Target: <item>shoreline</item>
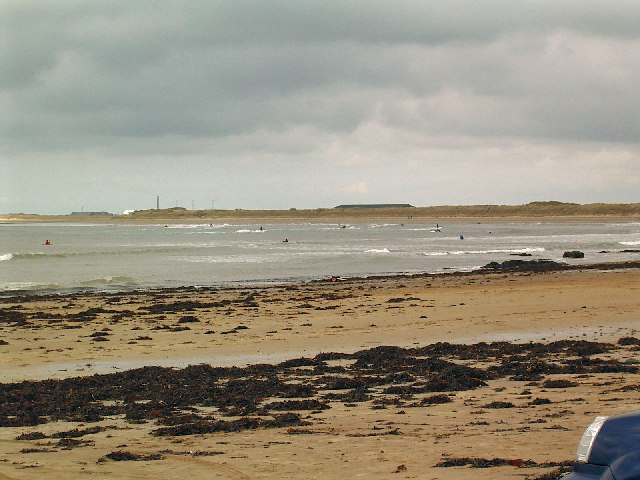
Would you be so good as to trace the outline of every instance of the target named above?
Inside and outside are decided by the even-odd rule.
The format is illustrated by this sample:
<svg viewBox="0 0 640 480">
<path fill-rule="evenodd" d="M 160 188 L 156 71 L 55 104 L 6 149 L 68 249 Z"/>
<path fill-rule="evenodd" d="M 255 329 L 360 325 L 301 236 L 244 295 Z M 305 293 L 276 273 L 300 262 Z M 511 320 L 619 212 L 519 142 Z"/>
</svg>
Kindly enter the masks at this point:
<svg viewBox="0 0 640 480">
<path fill-rule="evenodd" d="M 6 290 L 0 291 L 0 300 L 16 298 L 35 297 L 85 295 L 96 295 L 150 293 L 174 293 L 197 290 L 217 289 L 267 288 L 291 285 L 305 285 L 324 284 L 331 281 L 327 276 L 280 279 L 224 281 L 219 283 L 205 284 L 195 284 L 172 286 L 153 286 L 143 287 L 137 286 L 125 287 L 71 287 L 60 289 Z M 521 260 L 517 254 L 511 261 L 519 263 L 513 267 L 507 266 L 508 260 L 502 264 L 498 263 L 496 268 L 481 267 L 470 270 L 455 270 L 431 273 L 427 272 L 409 273 L 402 272 L 386 274 L 355 275 L 341 278 L 340 283 L 347 282 L 374 282 L 379 281 L 437 277 L 485 275 L 500 273 L 544 272 L 582 270 L 598 270 L 603 271 L 633 269 L 640 269 L 640 260 L 575 264 L 545 260 Z"/>
<path fill-rule="evenodd" d="M 46 356 L 27 348 L 12 361 L 4 361 L 0 382 L 30 378 L 28 365 L 32 365 L 39 379 L 64 377 L 77 372 L 87 375 L 148 365 L 181 366 L 210 359 L 212 364 L 220 366 L 278 360 L 319 353 L 329 346 L 350 353 L 373 344 L 408 347 L 415 343 L 454 341 L 465 343 L 506 340 L 516 342 L 571 337 L 570 323 L 549 323 L 537 318 L 548 330 L 541 331 L 527 322 L 503 328 L 499 319 L 482 328 L 465 329 L 466 319 L 441 310 L 443 317 L 429 322 L 433 310 L 423 310 L 429 314 L 404 321 L 403 316 L 420 312 L 425 301 L 413 296 L 410 292 L 443 296 L 453 301 L 456 296 L 480 295 L 480 285 L 491 285 L 503 296 L 511 284 L 520 285 L 534 284 L 528 295 L 535 294 L 537 288 L 561 288 L 566 283 L 573 284 L 583 278 L 600 283 L 618 296 L 622 294 L 606 284 L 609 278 L 640 278 L 640 261 L 582 265 L 529 262 L 525 260 L 519 269 L 483 269 L 465 272 L 406 274 L 352 277 L 334 283 L 329 279 L 254 285 L 185 286 L 111 291 L 86 291 L 38 293 L 30 292 L 0 294 L 0 324 L 15 325 L 14 334 L 27 332 L 37 340 L 39 329 L 48 332 L 42 339 L 51 336 L 66 339 L 99 336 L 97 325 L 102 325 L 106 331 L 119 331 L 123 341 L 127 335 L 125 325 L 145 333 L 144 337 L 159 331 L 168 342 L 160 354 L 148 349 L 152 344 L 129 339 L 128 356 L 120 359 L 120 353 L 126 345 L 88 344 L 82 348 L 79 361 L 69 361 L 77 355 L 58 355 L 59 349 L 45 348 Z M 617 323 L 613 331 L 603 325 L 586 324 L 581 327 L 591 340 L 601 336 L 614 338 L 619 327 L 631 333 L 635 319 Z M 384 322 L 386 312 L 394 317 L 385 344 L 376 332 L 376 322 Z M 304 337 L 286 335 L 287 341 L 276 339 L 284 322 L 289 331 Z M 514 316 L 507 305 L 502 305 L 499 315 Z M 411 329 L 416 325 L 430 334 L 428 339 Z M 345 328 L 345 318 L 357 319 L 357 325 Z M 483 311 L 497 309 L 485 300 L 481 302 Z M 99 359 L 90 352 L 114 353 Z M 320 332 L 314 332 L 317 317 L 323 326 Z M 300 325 L 293 328 L 299 322 L 312 329 L 309 336 Z M 450 321 L 463 324 L 461 331 L 449 325 Z M 212 340 L 217 349 L 215 355 L 208 354 Z M 250 332 L 250 325 L 257 322 L 258 332 Z M 0 336 L 12 343 L 4 328 Z M 403 297 L 391 297 L 402 294 L 412 301 L 405 305 Z M 210 330 L 216 323 L 222 331 Z M 213 334 L 204 341 L 199 335 Z M 110 333 L 97 340 L 109 340 Z M 479 312 L 472 315 L 483 317 L 487 314 Z M 370 303 L 369 310 L 358 312 Z M 537 309 L 534 301 L 528 308 Z M 374 305 L 372 297 L 381 302 Z"/>
<path fill-rule="evenodd" d="M 211 223 L 215 224 L 231 222 L 241 224 L 264 223 L 325 223 L 332 224 L 350 222 L 391 221 L 412 224 L 419 224 L 426 223 L 430 224 L 441 223 L 459 224 L 468 223 L 498 223 L 502 222 L 515 223 L 529 223 L 533 222 L 552 223 L 631 223 L 640 222 L 640 214 L 620 215 L 512 215 L 497 216 L 473 215 L 413 216 L 372 214 L 363 216 L 344 214 L 345 215 L 297 217 L 274 217 L 261 215 L 251 216 L 216 216 L 206 217 L 188 216 L 178 218 L 174 217 L 144 218 L 127 217 L 121 215 L 104 217 L 98 216 L 50 216 L 46 215 L 24 216 L 0 215 L 0 225 L 27 224 L 40 224 L 55 223 L 121 225 L 204 224 Z"/>
</svg>

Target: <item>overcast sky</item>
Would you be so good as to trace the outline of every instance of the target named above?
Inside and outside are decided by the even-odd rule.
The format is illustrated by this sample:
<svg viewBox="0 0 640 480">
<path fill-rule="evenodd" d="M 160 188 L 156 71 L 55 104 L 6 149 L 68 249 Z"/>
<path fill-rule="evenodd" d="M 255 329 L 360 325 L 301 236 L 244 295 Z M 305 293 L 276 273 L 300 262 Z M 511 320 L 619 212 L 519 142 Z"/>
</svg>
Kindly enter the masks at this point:
<svg viewBox="0 0 640 480">
<path fill-rule="evenodd" d="M 67 214 L 73 210 L 110 210 L 154 208 L 159 194 L 161 207 L 271 209 L 331 207 L 343 203 L 410 203 L 414 205 L 519 204 L 537 200 L 556 200 L 583 203 L 640 201 L 640 1 L 512 1 L 424 0 L 292 1 L 60 1 L 0 0 L 0 212 Z"/>
</svg>

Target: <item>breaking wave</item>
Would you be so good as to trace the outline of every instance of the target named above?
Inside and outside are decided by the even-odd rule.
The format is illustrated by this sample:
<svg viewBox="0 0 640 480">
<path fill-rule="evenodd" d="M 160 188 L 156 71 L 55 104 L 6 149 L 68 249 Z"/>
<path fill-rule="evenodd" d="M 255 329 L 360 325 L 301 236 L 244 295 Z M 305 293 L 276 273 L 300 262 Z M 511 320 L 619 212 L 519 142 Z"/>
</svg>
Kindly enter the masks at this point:
<svg viewBox="0 0 640 480">
<path fill-rule="evenodd" d="M 142 255 L 150 253 L 165 252 L 171 252 L 185 248 L 199 246 L 195 244 L 177 245 L 156 246 L 136 248 L 128 248 L 109 250 L 101 250 L 81 252 L 61 252 L 53 253 L 39 252 L 9 253 L 0 255 L 0 261 L 17 260 L 32 260 L 58 258 L 77 257 L 89 257 L 101 255 Z"/>
<path fill-rule="evenodd" d="M 82 286 L 96 286 L 94 287 L 105 285 L 125 285 L 129 286 L 138 284 L 132 277 L 124 276 L 105 276 L 105 277 L 88 280 L 78 283 Z"/>
<path fill-rule="evenodd" d="M 373 249 L 365 250 L 364 254 L 365 253 L 369 253 L 380 254 L 390 253 L 390 252 L 387 248 L 384 248 L 380 249 Z"/>
<path fill-rule="evenodd" d="M 458 255 L 471 255 L 494 254 L 504 253 L 513 254 L 523 254 L 527 253 L 542 252 L 546 250 L 540 246 L 536 248 L 508 249 L 477 250 L 459 250 L 451 251 L 429 252 L 424 252 L 420 255 L 429 256 L 435 256 Z"/>
<path fill-rule="evenodd" d="M 134 278 L 126 276 L 105 276 L 105 277 L 76 282 L 71 284 L 28 282 L 30 281 L 0 283 L 0 292 L 38 291 L 48 291 L 77 290 L 81 291 L 88 290 L 102 290 L 126 288 L 131 288 L 139 285 Z"/>
</svg>

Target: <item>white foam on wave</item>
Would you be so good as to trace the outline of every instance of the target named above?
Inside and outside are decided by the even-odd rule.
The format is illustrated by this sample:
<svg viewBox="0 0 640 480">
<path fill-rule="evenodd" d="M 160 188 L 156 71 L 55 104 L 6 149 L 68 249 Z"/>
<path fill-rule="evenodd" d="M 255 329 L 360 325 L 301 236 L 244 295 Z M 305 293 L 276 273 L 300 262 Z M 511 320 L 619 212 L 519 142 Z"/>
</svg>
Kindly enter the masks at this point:
<svg viewBox="0 0 640 480">
<path fill-rule="evenodd" d="M 188 248 L 210 247 L 210 243 L 185 243 L 181 244 L 169 244 L 147 245 L 137 246 L 133 244 L 127 245 L 122 245 L 123 248 L 114 247 L 110 250 L 70 251 L 64 252 L 29 252 L 0 255 L 0 261 L 5 260 L 49 260 L 53 258 L 70 258 L 100 256 L 145 255 L 143 254 L 162 252 L 172 252 L 177 249 Z M 3 258 L 7 255 L 11 255 L 11 257 Z"/>
<path fill-rule="evenodd" d="M 198 224 L 168 224 L 163 228 L 172 229 L 217 229 L 238 226 L 237 224 L 230 224 L 226 223 L 222 224 L 210 223 L 200 223 Z"/>
<path fill-rule="evenodd" d="M 43 283 L 28 281 L 23 282 L 12 282 L 0 283 L 0 291 L 8 292 L 9 291 L 36 290 L 55 290 L 59 289 L 64 286 L 60 284 L 48 283 Z"/>
<path fill-rule="evenodd" d="M 7 254 L 0 255 L 0 261 L 8 261 L 13 259 L 14 255 L 11 253 L 5 253 Z"/>
<path fill-rule="evenodd" d="M 619 244 L 629 246 L 636 246 L 640 245 L 640 240 L 636 241 L 624 241 L 618 242 Z"/>
<path fill-rule="evenodd" d="M 136 283 L 134 279 L 130 277 L 126 276 L 108 276 L 102 277 L 80 282 L 80 285 L 87 286 L 113 285 L 135 285 Z"/>
<path fill-rule="evenodd" d="M 257 230 L 243 229 L 239 229 L 241 230 L 237 230 L 236 233 L 263 233 L 267 231 L 268 230 Z"/>
<path fill-rule="evenodd" d="M 8 283 L 0 284 L 0 291 L 10 291 L 29 290 L 39 286 L 36 282 L 9 282 Z"/>
<path fill-rule="evenodd" d="M 172 225 L 168 225 L 164 228 L 173 229 L 195 229 L 200 228 L 207 227 L 210 225 L 208 224 L 170 224 Z"/>
<path fill-rule="evenodd" d="M 383 254 L 390 253 L 390 252 L 387 248 L 383 248 L 381 249 L 371 249 L 365 250 L 364 254 L 365 253 Z"/>
<path fill-rule="evenodd" d="M 234 264 L 249 264 L 272 263 L 281 261 L 281 257 L 277 255 L 221 255 L 219 256 L 196 256 L 181 258 L 180 260 L 192 263 Z"/>
<path fill-rule="evenodd" d="M 509 249 L 476 250 L 461 250 L 451 251 L 429 252 L 425 252 L 421 255 L 430 256 L 462 255 L 497 254 L 501 253 L 516 254 L 522 254 L 527 253 L 542 252 L 546 250 L 540 246 L 535 248 Z"/>
</svg>

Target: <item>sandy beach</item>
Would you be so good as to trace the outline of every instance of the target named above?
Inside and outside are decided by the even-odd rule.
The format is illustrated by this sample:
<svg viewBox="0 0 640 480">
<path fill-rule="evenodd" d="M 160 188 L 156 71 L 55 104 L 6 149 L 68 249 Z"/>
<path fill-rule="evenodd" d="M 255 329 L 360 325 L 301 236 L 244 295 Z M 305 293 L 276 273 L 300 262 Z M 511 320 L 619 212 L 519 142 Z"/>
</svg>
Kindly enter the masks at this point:
<svg viewBox="0 0 640 480">
<path fill-rule="evenodd" d="M 551 478 L 570 468 L 581 433 L 594 417 L 638 409 L 639 391 L 640 272 L 639 268 L 401 276 L 254 287 L 189 288 L 115 293 L 9 297 L 0 300 L 1 406 L 0 417 L 0 479 L 49 478 L 63 473 L 67 478 L 321 478 L 522 479 Z"/>
</svg>

